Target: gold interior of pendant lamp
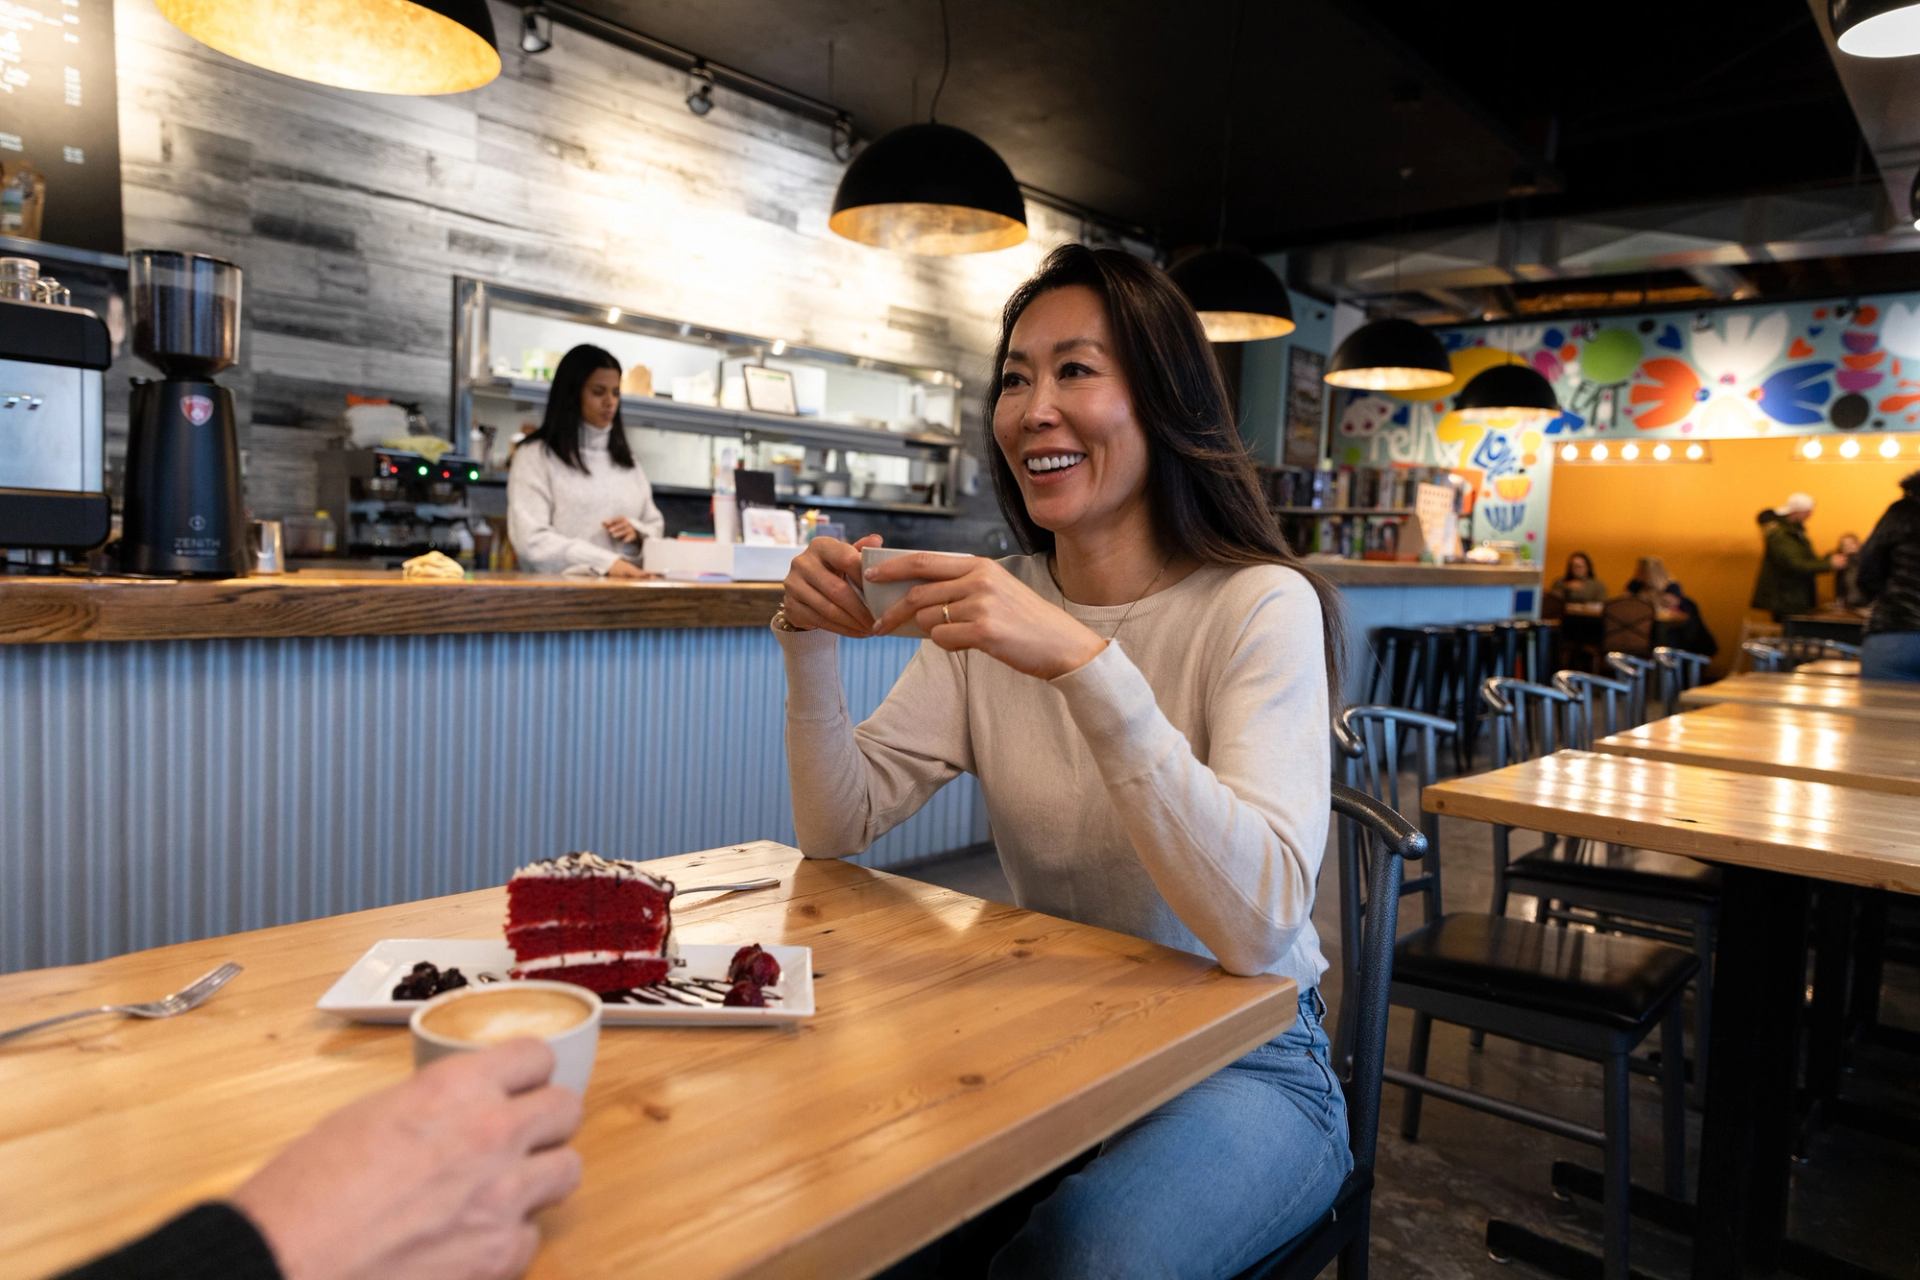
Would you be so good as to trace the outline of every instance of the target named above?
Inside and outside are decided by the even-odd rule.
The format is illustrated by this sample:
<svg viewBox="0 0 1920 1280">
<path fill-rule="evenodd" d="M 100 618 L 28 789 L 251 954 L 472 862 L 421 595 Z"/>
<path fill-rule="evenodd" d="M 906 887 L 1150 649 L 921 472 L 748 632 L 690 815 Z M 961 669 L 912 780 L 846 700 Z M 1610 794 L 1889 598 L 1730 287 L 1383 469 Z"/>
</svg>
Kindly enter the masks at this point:
<svg viewBox="0 0 1920 1280">
<path fill-rule="evenodd" d="M 900 202 L 858 206 L 841 210 L 830 217 L 829 228 L 840 236 L 869 245 L 929 256 L 946 256 L 999 250 L 1019 244 L 1028 237 L 1025 223 L 991 211 L 965 206 L 915 202 Z"/>
<path fill-rule="evenodd" d="M 1455 380 L 1451 373 L 1426 368 L 1389 366 L 1350 369 L 1324 375 L 1324 381 L 1341 387 L 1366 390 L 1410 390 L 1429 389 L 1445 385 Z"/>
<path fill-rule="evenodd" d="M 1204 310 L 1197 313 L 1207 338 L 1212 342 L 1236 342 L 1257 341 L 1284 336 L 1293 332 L 1298 325 L 1290 318 L 1252 312 Z"/>
<path fill-rule="evenodd" d="M 502 65 L 497 51 L 485 39 L 459 22 L 405 0 L 157 0 L 159 11 L 186 34 L 232 57 L 291 77 L 356 91 L 412 95 L 455 93 L 479 87 L 496 78 Z"/>
</svg>

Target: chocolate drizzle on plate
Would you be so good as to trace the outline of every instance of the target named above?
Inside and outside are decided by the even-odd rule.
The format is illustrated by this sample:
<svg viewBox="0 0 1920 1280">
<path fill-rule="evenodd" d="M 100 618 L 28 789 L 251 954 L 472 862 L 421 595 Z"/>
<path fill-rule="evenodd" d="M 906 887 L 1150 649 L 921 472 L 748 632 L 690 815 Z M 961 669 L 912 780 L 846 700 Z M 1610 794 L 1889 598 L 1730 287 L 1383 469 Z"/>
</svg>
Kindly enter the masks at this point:
<svg viewBox="0 0 1920 1280">
<path fill-rule="evenodd" d="M 697 978 L 669 978 L 643 987 L 600 993 L 601 999 L 608 1004 L 675 1005 L 695 1007 L 722 1005 L 732 984 L 721 980 Z M 778 1000 L 778 994 L 768 990 L 767 999 Z"/>
</svg>

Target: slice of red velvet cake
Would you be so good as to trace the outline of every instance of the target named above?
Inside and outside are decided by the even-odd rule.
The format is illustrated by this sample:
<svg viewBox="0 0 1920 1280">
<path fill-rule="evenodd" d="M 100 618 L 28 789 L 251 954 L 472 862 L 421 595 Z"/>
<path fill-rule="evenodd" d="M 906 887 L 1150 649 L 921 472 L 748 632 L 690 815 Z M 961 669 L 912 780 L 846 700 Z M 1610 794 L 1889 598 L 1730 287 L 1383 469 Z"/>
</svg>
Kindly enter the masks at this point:
<svg viewBox="0 0 1920 1280">
<path fill-rule="evenodd" d="M 517 959 L 510 976 L 570 982 L 603 993 L 648 985 L 666 978 L 673 961 L 670 912 L 673 883 L 644 872 L 637 863 L 603 859 L 590 852 L 575 852 L 522 867 L 509 879 L 506 939 Z"/>
</svg>

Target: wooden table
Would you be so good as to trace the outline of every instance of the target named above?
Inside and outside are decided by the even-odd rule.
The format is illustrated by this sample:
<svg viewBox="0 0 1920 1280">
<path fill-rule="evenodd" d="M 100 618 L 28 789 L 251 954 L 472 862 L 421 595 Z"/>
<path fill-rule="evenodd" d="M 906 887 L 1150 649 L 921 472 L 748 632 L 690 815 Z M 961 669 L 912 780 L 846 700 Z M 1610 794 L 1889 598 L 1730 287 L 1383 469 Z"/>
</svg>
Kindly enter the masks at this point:
<svg viewBox="0 0 1920 1280">
<path fill-rule="evenodd" d="M 1708 1080 L 1694 1220 L 1693 1280 L 1774 1274 L 1784 1255 L 1823 1261 L 1784 1236 L 1796 1111 L 1794 1096 L 1798 1020 L 1804 991 L 1810 880 L 1920 894 L 1920 798 L 1845 788 L 1824 783 L 1597 753 L 1562 751 L 1549 757 L 1428 787 L 1422 802 L 1432 812 L 1680 854 L 1722 864 L 1722 916 L 1716 943 Z"/>
<path fill-rule="evenodd" d="M 1680 703 L 1691 708 L 1725 702 L 1737 702 L 1841 713 L 1865 718 L 1920 723 L 1920 684 L 1901 682 L 1798 679 L 1790 673 L 1759 673 L 1739 674 L 1681 692 Z"/>
<path fill-rule="evenodd" d="M 1138 940 L 836 861 L 805 861 L 784 845 L 759 842 L 654 862 L 668 876 L 720 881 L 778 874 L 780 889 L 691 900 L 676 910 L 676 932 L 685 942 L 780 942 L 813 947 L 818 1014 L 798 1029 L 605 1029 L 577 1146 L 586 1161 L 583 1187 L 544 1217 L 546 1241 L 531 1276 L 859 1276 L 879 1269 L 1046 1172 L 1292 1024 L 1298 993 L 1285 978 L 1232 978 L 1210 962 Z M 381 938 L 498 936 L 505 897 L 498 888 L 127 955 L 96 964 L 0 976 L 0 1024 L 8 1025 L 98 1002 L 157 997 L 228 958 L 247 970 L 204 1008 L 168 1022 L 94 1021 L 0 1047 L 0 1252 L 9 1274 L 44 1275 L 111 1246 L 201 1198 L 223 1194 L 279 1147 L 343 1102 L 406 1076 L 412 1062 L 406 1028 L 347 1024 L 313 1010 L 315 999 L 370 945 Z"/>
<path fill-rule="evenodd" d="M 1573 617 L 1598 619 L 1604 616 L 1605 602 L 1577 601 L 1564 604 L 1564 614 Z M 1686 611 L 1659 606 L 1656 610 L 1655 620 L 1662 625 L 1673 625 L 1683 623 L 1689 619 Z"/>
<path fill-rule="evenodd" d="M 1838 713 L 1728 702 L 1660 720 L 1594 742 L 1595 751 L 1893 793 L 1920 797 L 1920 732 L 1900 721 L 1872 719 Z"/>
<path fill-rule="evenodd" d="M 1788 673 L 1795 676 L 1837 678 L 1858 678 L 1861 673 L 1859 660 L 1851 659 L 1821 659 L 1800 664 Z"/>
</svg>

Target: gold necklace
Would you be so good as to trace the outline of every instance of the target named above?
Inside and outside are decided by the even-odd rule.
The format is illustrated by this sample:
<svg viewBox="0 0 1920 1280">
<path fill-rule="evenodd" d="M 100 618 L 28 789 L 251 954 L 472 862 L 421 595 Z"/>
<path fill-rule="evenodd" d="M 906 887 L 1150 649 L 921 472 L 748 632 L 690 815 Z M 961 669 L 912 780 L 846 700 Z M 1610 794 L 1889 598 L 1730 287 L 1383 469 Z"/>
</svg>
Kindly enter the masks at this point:
<svg viewBox="0 0 1920 1280">
<path fill-rule="evenodd" d="M 1113 629 L 1105 639 L 1110 643 L 1116 639 L 1118 632 L 1130 616 L 1133 610 L 1154 588 L 1170 566 L 1175 553 L 1170 551 L 1159 569 L 1141 594 L 1128 603 L 1127 608 Z M 1047 563 L 1049 573 L 1062 597 L 1063 601 L 1067 599 L 1064 590 L 1059 581 L 1052 557 L 1049 557 Z"/>
</svg>

